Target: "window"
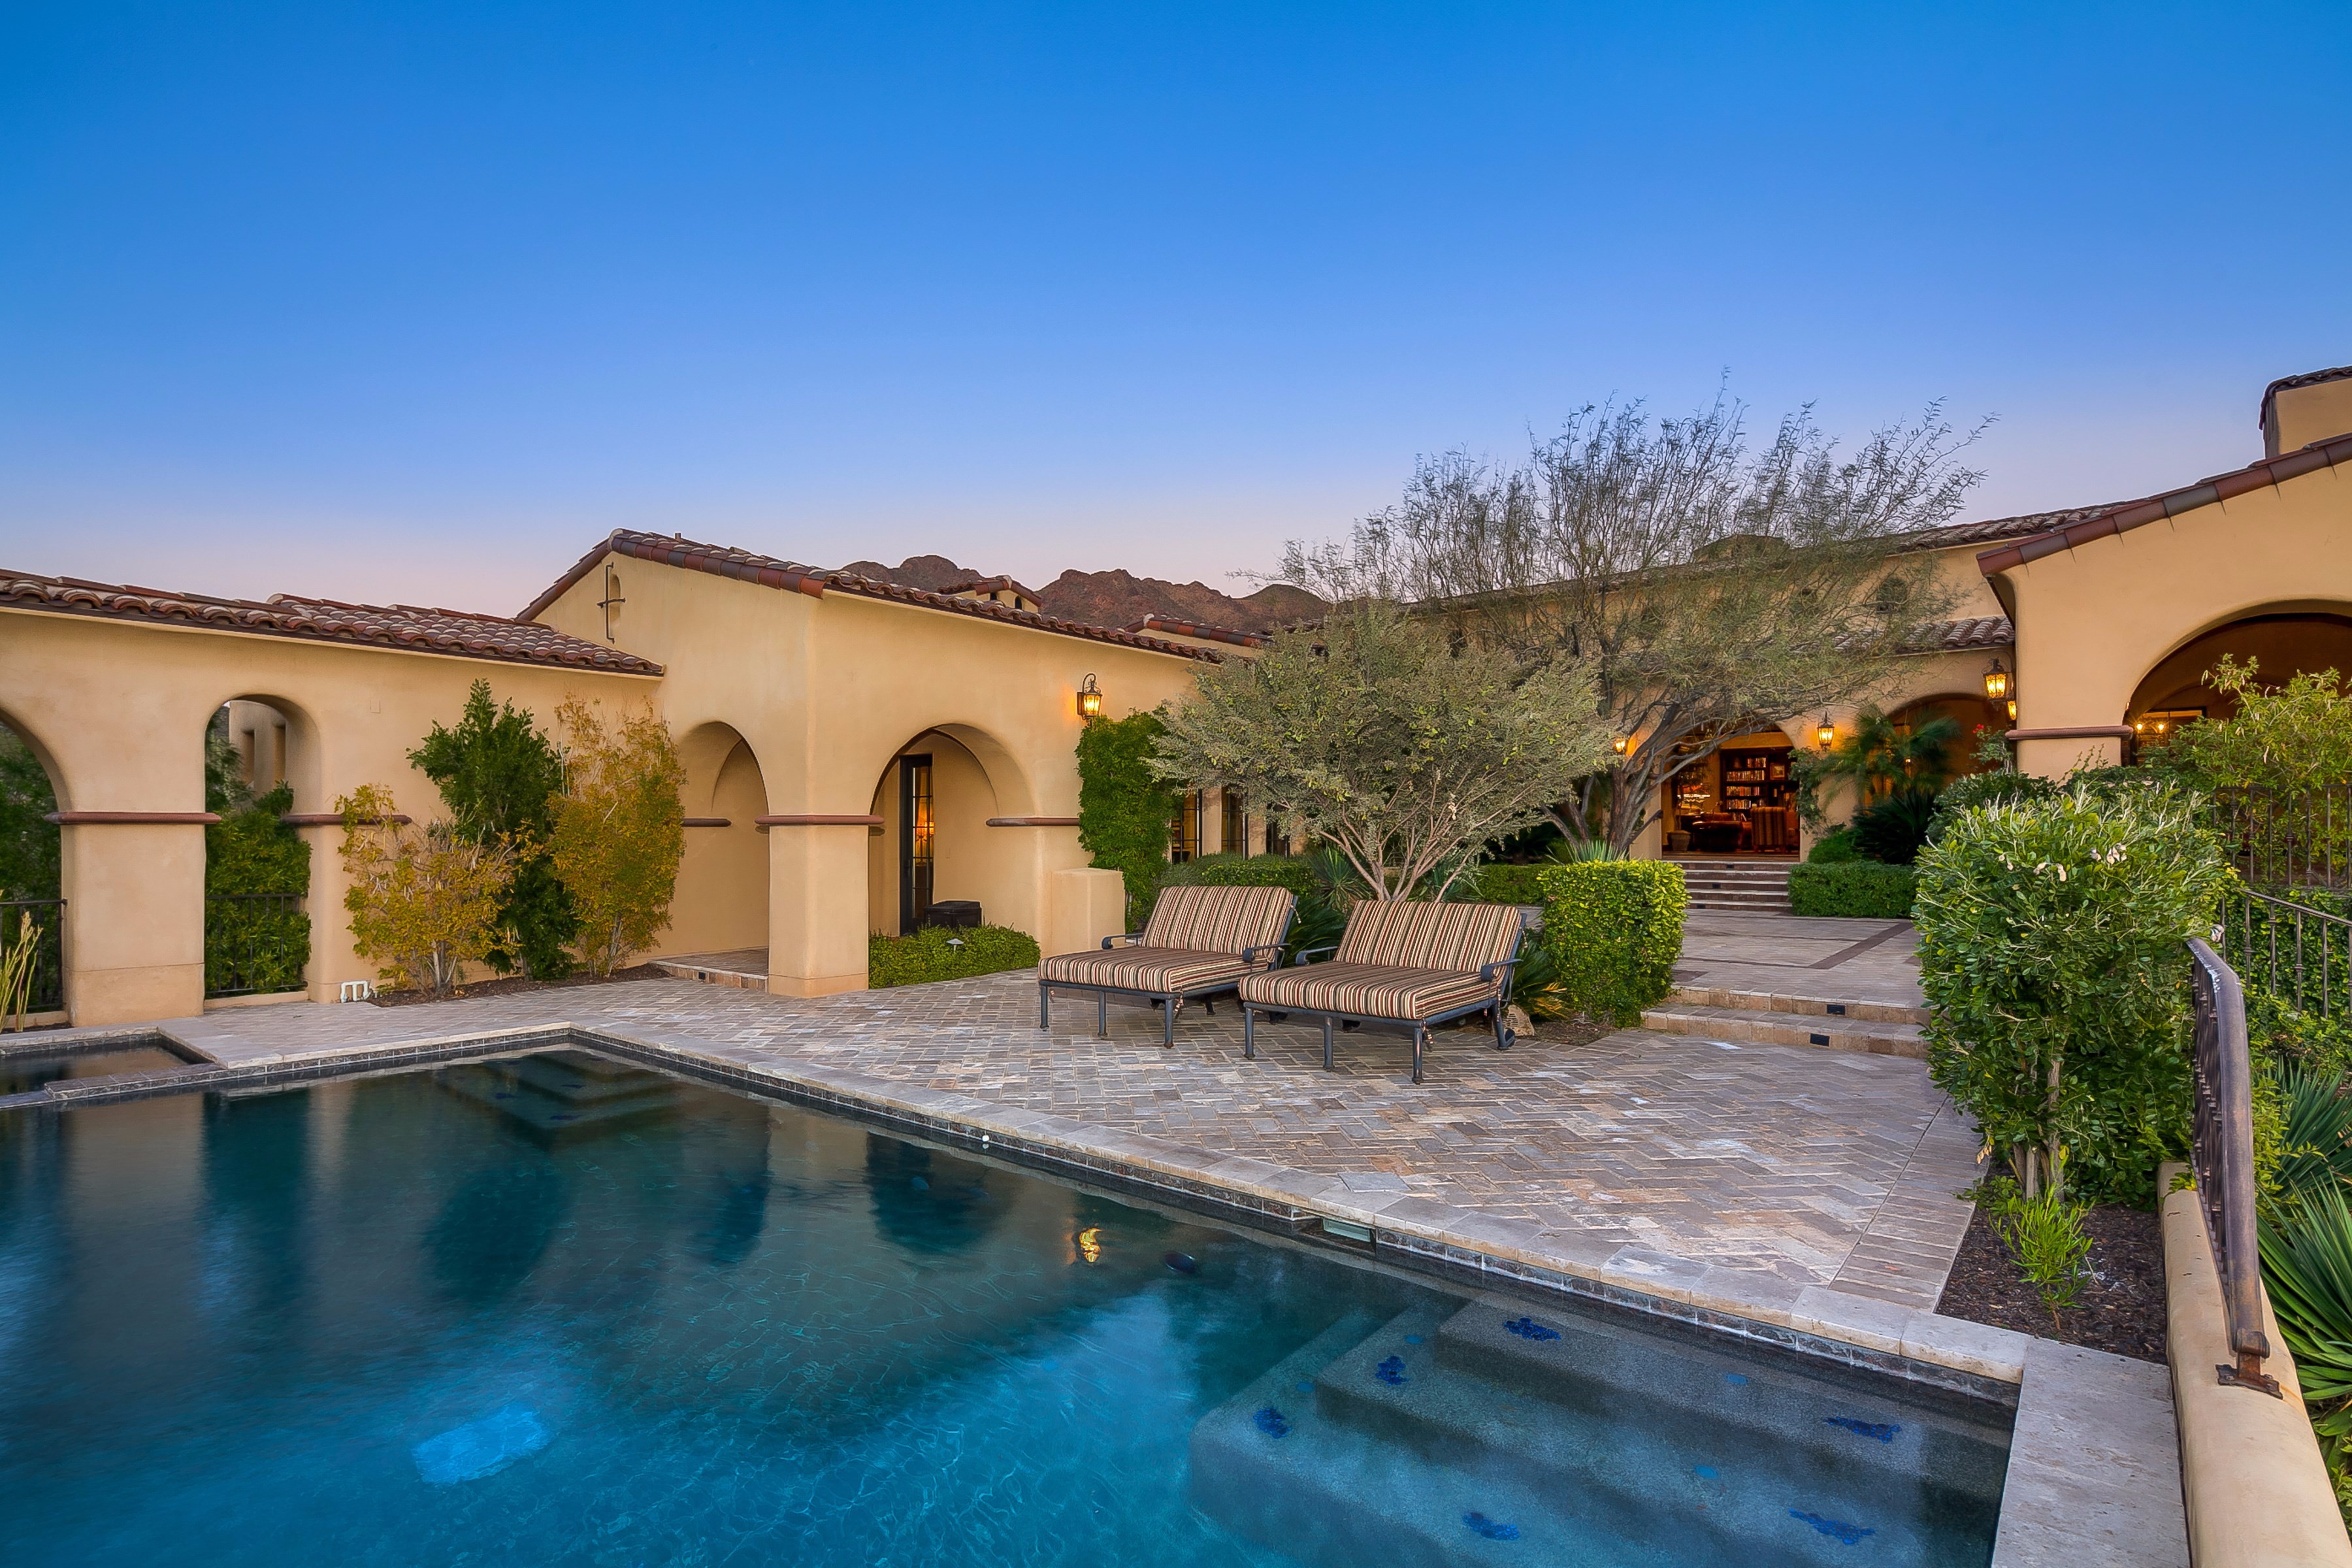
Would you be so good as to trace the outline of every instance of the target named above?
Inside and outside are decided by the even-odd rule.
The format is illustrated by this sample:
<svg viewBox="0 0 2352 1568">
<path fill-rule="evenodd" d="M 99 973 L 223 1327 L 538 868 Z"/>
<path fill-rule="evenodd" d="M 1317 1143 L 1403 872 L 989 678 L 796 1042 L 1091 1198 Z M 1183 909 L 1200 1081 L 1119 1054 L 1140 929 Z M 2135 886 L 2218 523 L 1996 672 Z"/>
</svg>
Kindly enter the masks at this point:
<svg viewBox="0 0 2352 1568">
<path fill-rule="evenodd" d="M 1249 854 L 1246 804 L 1238 792 L 1231 789 L 1221 790 L 1222 803 L 1220 852 L 1244 855 Z"/>
<path fill-rule="evenodd" d="M 1171 822 L 1170 858 L 1171 862 L 1181 863 L 1197 857 L 1201 850 L 1203 803 L 1202 792 L 1192 791 L 1181 795 Z"/>
</svg>

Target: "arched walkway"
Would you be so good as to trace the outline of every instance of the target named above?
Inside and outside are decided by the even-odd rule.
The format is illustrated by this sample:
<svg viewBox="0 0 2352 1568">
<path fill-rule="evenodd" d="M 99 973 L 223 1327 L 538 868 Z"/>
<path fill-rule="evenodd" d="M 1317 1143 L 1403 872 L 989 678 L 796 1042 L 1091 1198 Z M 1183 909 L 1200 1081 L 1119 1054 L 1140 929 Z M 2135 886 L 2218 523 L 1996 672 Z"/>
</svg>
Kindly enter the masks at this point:
<svg viewBox="0 0 2352 1568">
<path fill-rule="evenodd" d="M 302 707 L 282 697 L 235 696 L 214 710 L 205 729 L 203 755 L 205 810 L 221 819 L 204 827 L 204 994 L 208 1001 L 305 993 L 313 947 L 312 913 L 321 896 L 320 858 L 337 848 L 329 836 L 301 828 L 302 814 L 324 817 L 317 795 L 318 749 L 315 727 Z"/>
<path fill-rule="evenodd" d="M 1889 712 L 1887 716 L 1899 731 L 1908 733 L 1937 718 L 1950 718 L 1958 731 L 1946 748 L 1943 764 L 1951 778 L 1980 771 L 1990 765 L 1973 756 L 1982 730 L 1998 736 L 2009 727 L 2008 715 L 1979 692 L 1944 692 L 1918 698 Z"/>
<path fill-rule="evenodd" d="M 706 961 L 704 966 L 731 973 L 765 974 L 769 942 L 770 849 L 758 820 L 770 810 L 766 783 L 758 757 L 741 733 L 726 722 L 711 721 L 694 726 L 677 740 L 685 769 L 686 845 L 672 904 L 670 926 L 661 938 L 661 953 Z"/>
<path fill-rule="evenodd" d="M 2204 677 L 2227 656 L 2241 663 L 2256 659 L 2263 684 L 2282 683 L 2294 674 L 2332 668 L 2352 675 L 2352 606 L 2297 605 L 2244 615 L 2194 637 L 2158 661 L 2140 681 L 2123 717 L 2143 742 L 2159 741 L 2179 723 L 2199 717 L 2226 718 L 2235 711 L 2235 700 L 2207 686 Z"/>
<path fill-rule="evenodd" d="M 21 941 L 29 919 L 36 958 L 23 1002 L 26 1021 L 49 1021 L 65 1007 L 62 960 L 63 876 L 60 828 L 47 818 L 60 808 L 56 773 L 37 742 L 6 714 L 0 714 L 0 947 Z M 0 1017 L 0 1027 L 12 1026 L 16 1016 Z"/>
</svg>

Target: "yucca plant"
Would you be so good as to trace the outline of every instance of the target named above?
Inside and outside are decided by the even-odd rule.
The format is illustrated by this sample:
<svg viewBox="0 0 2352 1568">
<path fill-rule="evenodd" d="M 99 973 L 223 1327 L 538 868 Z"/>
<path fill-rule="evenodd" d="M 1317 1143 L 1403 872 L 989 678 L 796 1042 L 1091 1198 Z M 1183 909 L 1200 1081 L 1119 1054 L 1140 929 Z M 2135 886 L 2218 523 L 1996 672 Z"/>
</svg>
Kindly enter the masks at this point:
<svg viewBox="0 0 2352 1568">
<path fill-rule="evenodd" d="M 2346 1097 L 2343 1073 L 2318 1070 L 2301 1063 L 2289 1062 L 2279 1070 L 2278 1079 L 2284 1109 L 2284 1150 L 2277 1165 L 2277 1179 L 2288 1195 L 2301 1200 L 2320 1190 L 2341 1190 L 2352 1178 L 2352 1097 Z"/>
<path fill-rule="evenodd" d="M 2273 1310 L 2294 1359 L 2305 1396 L 2315 1405 L 2340 1405 L 2352 1397 L 2352 1214 L 2342 1187 L 2323 1184 L 2305 1193 L 2301 1205 L 2292 1213 L 2264 1214 L 2259 1220 L 2261 1260 Z M 2323 1436 L 2340 1438 L 2352 1425 L 2352 1414 L 2339 1407 L 2314 1421 Z"/>
<path fill-rule="evenodd" d="M 38 955 L 39 931 L 30 912 L 20 910 L 19 930 L 15 939 L 0 947 L 0 1028 L 23 1030 L 28 1008 L 30 991 Z"/>
</svg>

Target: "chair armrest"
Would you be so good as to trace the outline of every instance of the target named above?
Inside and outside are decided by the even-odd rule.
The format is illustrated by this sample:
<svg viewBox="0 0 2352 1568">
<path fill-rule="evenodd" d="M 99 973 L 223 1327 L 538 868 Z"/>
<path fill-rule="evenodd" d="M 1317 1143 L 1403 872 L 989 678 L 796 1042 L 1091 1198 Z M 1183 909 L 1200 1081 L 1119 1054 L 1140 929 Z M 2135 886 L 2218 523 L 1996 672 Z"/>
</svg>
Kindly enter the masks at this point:
<svg viewBox="0 0 2352 1568">
<path fill-rule="evenodd" d="M 1271 967 L 1278 964 L 1283 943 L 1278 942 L 1253 945 L 1244 949 L 1242 954 L 1245 962 L 1255 966 Z"/>
<path fill-rule="evenodd" d="M 1310 958 L 1317 954 L 1335 952 L 1339 944 L 1335 943 L 1320 947 L 1302 950 L 1294 957 L 1293 967 L 1305 965 Z"/>
<path fill-rule="evenodd" d="M 1495 980 L 1498 974 L 1504 974 L 1507 982 L 1507 972 L 1515 968 L 1522 961 L 1516 955 L 1512 958 L 1487 963 L 1478 972 L 1483 980 Z"/>
<path fill-rule="evenodd" d="M 1130 945 L 1136 944 L 1143 933 L 1139 931 L 1131 931 L 1104 938 L 1101 944 L 1103 950 L 1111 950 L 1115 943 L 1123 942 Z"/>
</svg>

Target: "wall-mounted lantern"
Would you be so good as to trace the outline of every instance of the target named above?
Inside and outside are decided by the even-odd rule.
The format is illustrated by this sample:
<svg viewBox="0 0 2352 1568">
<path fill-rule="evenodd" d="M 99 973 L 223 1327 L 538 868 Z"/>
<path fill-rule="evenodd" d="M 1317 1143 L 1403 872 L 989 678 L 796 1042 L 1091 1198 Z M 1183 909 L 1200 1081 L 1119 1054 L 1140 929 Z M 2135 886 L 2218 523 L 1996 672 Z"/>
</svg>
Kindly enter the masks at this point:
<svg viewBox="0 0 2352 1568">
<path fill-rule="evenodd" d="M 1100 716 L 1102 710 L 1102 695 L 1097 683 L 1097 677 L 1090 672 L 1085 678 L 1077 692 L 1076 702 L 1077 714 L 1084 721 L 1091 721 Z"/>
<path fill-rule="evenodd" d="M 1998 703 L 2009 699 L 2011 689 L 2011 676 L 1997 657 L 1983 676 L 1983 686 L 1988 700 Z"/>
<path fill-rule="evenodd" d="M 2015 724 L 2018 719 L 2019 706 L 2017 700 L 2011 697 L 2005 704 L 2007 717 L 2011 725 Z"/>
<path fill-rule="evenodd" d="M 1620 756 L 1626 754 L 1628 751 L 1629 742 L 1627 738 L 1620 737 L 1613 742 L 1613 750 Z"/>
<path fill-rule="evenodd" d="M 1835 739 L 1835 731 L 1829 715 L 1825 712 L 1822 721 L 1816 731 L 1816 737 L 1821 749 L 1825 752 L 1830 749 Z"/>
</svg>

